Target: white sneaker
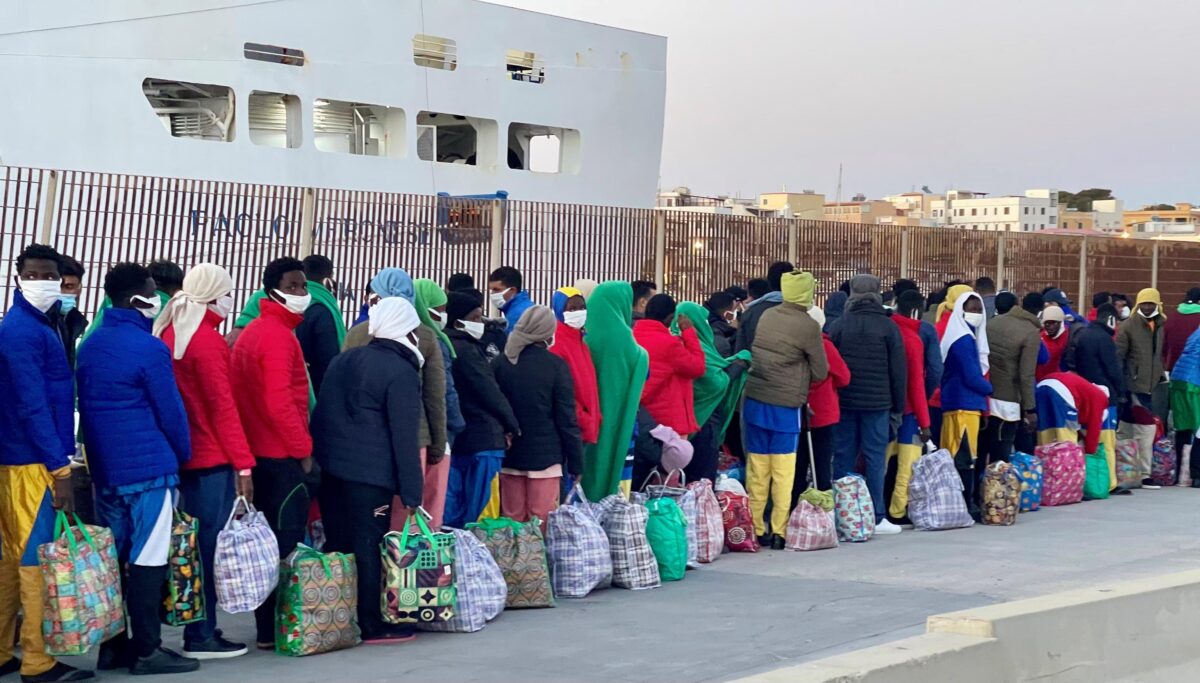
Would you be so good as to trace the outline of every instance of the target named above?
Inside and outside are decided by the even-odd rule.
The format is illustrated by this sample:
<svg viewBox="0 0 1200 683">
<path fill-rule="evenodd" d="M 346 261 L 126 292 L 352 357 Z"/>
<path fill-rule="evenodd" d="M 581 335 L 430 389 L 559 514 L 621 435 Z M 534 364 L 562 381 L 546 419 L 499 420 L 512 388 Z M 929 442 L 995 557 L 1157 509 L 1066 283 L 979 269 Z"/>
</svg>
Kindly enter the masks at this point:
<svg viewBox="0 0 1200 683">
<path fill-rule="evenodd" d="M 885 518 L 876 524 L 875 529 L 875 535 L 893 535 L 902 533 L 902 528 L 892 523 Z"/>
</svg>

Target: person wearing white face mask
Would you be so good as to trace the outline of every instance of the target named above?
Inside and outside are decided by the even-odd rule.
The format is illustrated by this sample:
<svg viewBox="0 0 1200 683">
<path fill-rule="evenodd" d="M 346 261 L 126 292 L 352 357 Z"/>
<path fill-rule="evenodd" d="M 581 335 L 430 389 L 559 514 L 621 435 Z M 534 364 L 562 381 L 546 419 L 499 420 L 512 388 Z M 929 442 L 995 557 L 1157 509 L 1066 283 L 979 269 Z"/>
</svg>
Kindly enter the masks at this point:
<svg viewBox="0 0 1200 683">
<path fill-rule="evenodd" d="M 423 467 L 417 429 L 421 410 L 421 367 L 425 361 L 417 345 L 418 314 L 406 299 L 390 296 L 371 307 L 368 316 L 370 342 L 340 354 L 330 363 L 313 416 L 314 455 L 321 466 L 323 479 L 319 494 L 329 551 L 353 553 L 357 559 L 358 583 L 358 623 L 366 643 L 397 643 L 413 638 L 413 627 L 384 625 L 380 611 L 381 565 L 379 547 L 398 508 L 406 514 L 423 504 Z"/>
<path fill-rule="evenodd" d="M 482 517 L 496 517 L 500 515 L 499 477 L 506 449 L 520 429 L 512 408 L 497 384 L 480 340 L 483 336 L 482 301 L 472 294 L 456 292 L 447 297 L 447 333 L 456 352 L 453 374 L 467 428 L 454 439 L 444 509 L 444 524 L 459 528 Z"/>
<path fill-rule="evenodd" d="M 517 269 L 507 266 L 494 270 L 489 276 L 488 280 L 489 300 L 493 308 L 504 316 L 506 323 L 506 333 L 511 334 L 523 313 L 534 305 L 527 292 L 522 289 L 523 283 L 523 277 Z"/>
<path fill-rule="evenodd" d="M 952 454 L 963 483 L 963 494 L 972 517 L 979 521 L 979 507 L 975 494 L 975 461 L 979 454 L 979 434 L 982 415 L 988 410 L 993 387 L 987 378 L 990 367 L 988 338 L 982 298 L 971 290 L 958 295 L 941 342 L 944 370 L 941 386 L 942 421 L 941 446 Z"/>
<path fill-rule="evenodd" d="M 552 299 L 552 308 L 558 320 L 555 336 L 555 343 L 550 352 L 566 361 L 572 377 L 577 420 L 583 443 L 593 444 L 597 443 L 601 421 L 596 373 L 591 353 L 584 341 L 584 329 L 587 318 L 587 308 L 586 301 L 581 291 L 573 287 L 562 287 L 555 292 Z"/>
<path fill-rule="evenodd" d="M 198 539 L 206 605 L 217 605 L 213 566 L 217 536 L 235 503 L 235 494 L 253 500 L 252 470 L 256 464 L 245 436 L 230 379 L 231 351 L 218 330 L 232 312 L 232 278 L 223 267 L 205 263 L 192 268 L 182 280 L 181 287 L 154 322 L 154 332 L 172 352 L 174 375 L 187 412 L 192 454 L 180 473 L 180 508 L 200 521 Z M 217 630 L 217 609 L 207 608 L 204 620 L 185 626 L 183 653 L 190 658 L 203 659 L 232 657 L 247 653 L 246 645 L 225 640 Z"/>
<path fill-rule="evenodd" d="M 148 269 L 132 262 L 112 266 L 104 280 L 104 290 L 112 304 L 101 325 L 78 350 L 77 389 L 82 434 L 94 487 L 98 522 L 112 530 L 120 564 L 126 568 L 123 581 L 131 635 L 113 638 L 102 645 L 97 668 L 128 667 L 133 674 L 179 673 L 196 670 L 199 663 L 162 647 L 160 618 L 161 588 L 166 580 L 174 503 L 180 468 L 192 457 L 188 418 L 174 377 L 170 351 L 151 334 L 152 321 L 161 305 Z"/>
<path fill-rule="evenodd" d="M 267 296 L 260 300 L 258 314 L 238 337 L 232 352 L 231 383 L 236 387 L 235 400 L 250 449 L 256 460 L 252 475 L 256 508 L 265 515 L 277 539 L 281 558 L 286 557 L 304 537 L 310 502 L 305 480 L 312 467 L 312 443 L 309 430 L 309 384 L 303 352 L 293 330 L 301 323 L 309 302 L 304 266 L 298 259 L 284 257 L 271 262 L 264 271 L 262 281 Z M 255 611 L 257 646 L 261 649 L 274 649 L 274 598 L 270 598 Z"/>
<path fill-rule="evenodd" d="M 0 391 L 5 398 L 0 405 L 0 491 L 0 635 L 0 676 L 19 672 L 26 677 L 49 681 L 75 681 L 90 678 L 95 674 L 65 665 L 46 654 L 42 627 L 45 589 L 35 554 L 27 551 L 54 540 L 53 525 L 37 522 L 53 519 L 55 507 L 69 513 L 75 510 L 69 457 L 75 453 L 72 373 L 61 343 L 46 315 L 58 304 L 60 289 L 60 255 L 49 246 L 33 244 L 23 249 L 16 260 L 17 289 L 12 306 L 0 322 Z M 25 613 L 20 632 L 22 657 L 17 659 L 13 647 L 18 611 Z"/>
</svg>

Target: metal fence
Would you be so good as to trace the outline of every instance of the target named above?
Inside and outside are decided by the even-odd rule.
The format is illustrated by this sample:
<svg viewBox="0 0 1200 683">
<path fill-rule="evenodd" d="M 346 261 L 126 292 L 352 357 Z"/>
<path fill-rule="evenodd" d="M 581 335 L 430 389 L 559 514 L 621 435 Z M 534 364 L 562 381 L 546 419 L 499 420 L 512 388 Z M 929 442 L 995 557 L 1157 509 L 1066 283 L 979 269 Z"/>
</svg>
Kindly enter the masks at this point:
<svg viewBox="0 0 1200 683">
<path fill-rule="evenodd" d="M 489 270 L 504 264 L 519 268 L 535 301 L 548 302 L 553 290 L 579 279 L 652 279 L 679 298 L 701 301 L 710 293 L 764 275 L 770 262 L 788 259 L 816 275 L 821 299 L 856 273 L 873 272 L 886 283 L 900 277 L 912 278 L 927 292 L 949 281 L 992 276 L 999 286 L 1019 293 L 1059 285 L 1084 310 L 1092 293 L 1103 290 L 1133 294 L 1144 286 L 1158 285 L 1168 303 L 1180 302 L 1200 271 L 1200 244 L 1193 243 L 746 217 L 694 212 L 424 196 L 37 169 L 0 166 L 0 289 L 6 305 L 11 301 L 15 256 L 28 242 L 48 243 L 80 260 L 88 270 L 80 309 L 91 315 L 100 304 L 103 277 L 111 263 L 167 258 L 186 268 L 205 260 L 226 266 L 233 274 L 238 305 L 258 286 L 262 269 L 270 260 L 285 255 L 324 254 L 334 261 L 343 311 L 349 321 L 355 316 L 370 278 L 383 267 L 396 266 L 443 284 L 454 271 L 472 274 L 482 290 Z"/>
</svg>

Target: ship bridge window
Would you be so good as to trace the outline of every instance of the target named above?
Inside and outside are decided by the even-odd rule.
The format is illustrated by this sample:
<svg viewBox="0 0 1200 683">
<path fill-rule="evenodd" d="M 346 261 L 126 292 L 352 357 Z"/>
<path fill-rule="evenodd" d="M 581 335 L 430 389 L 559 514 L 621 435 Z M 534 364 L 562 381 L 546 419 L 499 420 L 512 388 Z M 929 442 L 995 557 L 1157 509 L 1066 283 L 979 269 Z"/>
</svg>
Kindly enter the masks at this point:
<svg viewBox="0 0 1200 683">
<path fill-rule="evenodd" d="M 306 63 L 303 50 L 248 42 L 244 46 L 244 57 L 251 60 L 262 61 L 294 66 L 302 66 Z"/>
<path fill-rule="evenodd" d="M 301 110 L 300 100 L 294 95 L 256 90 L 249 95 L 248 116 L 250 138 L 255 144 L 280 148 L 297 148 L 301 146 L 302 139 Z"/>
<path fill-rule="evenodd" d="M 521 123 L 511 123 L 508 132 L 508 165 L 510 169 L 525 170 L 541 173 L 578 173 L 580 158 L 580 135 L 578 130 L 559 127 Z"/>
<path fill-rule="evenodd" d="M 486 166 L 494 166 L 494 151 L 498 146 L 497 124 L 494 120 L 444 113 L 423 111 L 418 114 L 416 144 L 419 159 L 444 163 Z"/>
<path fill-rule="evenodd" d="M 186 82 L 163 79 L 147 78 L 142 81 L 143 93 L 152 109 L 165 129 L 174 137 L 215 141 L 232 141 L 234 137 L 235 96 L 232 89 L 226 86 Z"/>
<path fill-rule="evenodd" d="M 456 42 L 452 39 L 424 34 L 415 34 L 412 40 L 414 61 L 417 66 L 452 71 L 456 70 L 457 60 Z"/>
<path fill-rule="evenodd" d="M 322 99 L 314 101 L 313 116 L 314 145 L 319 151 L 383 157 L 402 158 L 405 154 L 405 115 L 403 109 L 362 103 Z"/>
<path fill-rule="evenodd" d="M 506 58 L 507 70 L 511 80 L 539 84 L 544 82 L 545 74 L 544 61 L 536 53 L 518 50 L 508 49 Z"/>
</svg>

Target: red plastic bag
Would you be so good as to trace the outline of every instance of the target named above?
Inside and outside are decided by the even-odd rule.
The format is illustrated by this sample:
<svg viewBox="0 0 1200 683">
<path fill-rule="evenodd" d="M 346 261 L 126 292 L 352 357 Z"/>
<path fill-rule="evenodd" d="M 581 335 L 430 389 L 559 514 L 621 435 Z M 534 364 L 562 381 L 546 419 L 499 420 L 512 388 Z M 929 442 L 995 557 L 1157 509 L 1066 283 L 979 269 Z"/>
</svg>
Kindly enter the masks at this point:
<svg viewBox="0 0 1200 683">
<path fill-rule="evenodd" d="M 727 491 L 720 491 L 716 495 L 722 511 L 722 520 L 725 532 L 725 543 L 730 552 L 757 552 L 758 545 L 754 535 L 752 516 L 750 510 L 748 497 Z"/>
</svg>

